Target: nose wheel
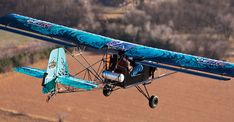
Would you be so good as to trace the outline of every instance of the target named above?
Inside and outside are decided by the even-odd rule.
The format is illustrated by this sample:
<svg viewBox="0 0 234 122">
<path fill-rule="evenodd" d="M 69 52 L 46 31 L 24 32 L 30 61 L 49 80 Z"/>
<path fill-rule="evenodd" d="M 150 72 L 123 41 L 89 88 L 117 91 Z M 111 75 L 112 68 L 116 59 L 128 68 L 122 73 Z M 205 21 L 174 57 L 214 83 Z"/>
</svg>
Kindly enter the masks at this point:
<svg viewBox="0 0 234 122">
<path fill-rule="evenodd" d="M 108 96 L 110 96 L 111 92 L 112 94 L 113 88 L 110 84 L 106 84 L 103 89 L 103 95 L 107 97 Z"/>
</svg>

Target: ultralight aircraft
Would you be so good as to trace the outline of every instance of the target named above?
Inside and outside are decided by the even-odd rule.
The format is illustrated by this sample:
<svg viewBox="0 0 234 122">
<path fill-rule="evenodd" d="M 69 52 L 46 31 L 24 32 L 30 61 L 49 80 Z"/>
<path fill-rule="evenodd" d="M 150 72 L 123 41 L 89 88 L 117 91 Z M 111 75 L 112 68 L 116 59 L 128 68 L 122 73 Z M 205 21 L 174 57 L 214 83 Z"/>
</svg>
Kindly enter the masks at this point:
<svg viewBox="0 0 234 122">
<path fill-rule="evenodd" d="M 35 68 L 23 67 L 15 68 L 16 71 L 38 78 L 42 78 L 43 93 L 48 95 L 48 100 L 54 95 L 60 93 L 68 93 L 82 91 L 88 91 L 101 88 L 105 96 L 109 96 L 114 91 L 120 89 L 124 89 L 132 87 L 136 87 L 138 91 L 144 95 L 147 99 L 151 108 L 155 108 L 158 103 L 158 97 L 149 94 L 146 86 L 150 84 L 154 80 L 179 72 L 219 80 L 230 80 L 234 75 L 234 65 L 233 63 L 196 56 L 170 51 L 127 42 L 102 36 L 79 30 L 48 22 L 20 15 L 16 14 L 9 14 L 0 18 L 0 29 L 6 31 L 54 43 L 65 47 L 67 48 L 57 48 L 51 51 L 48 63 L 47 70 L 43 70 Z M 98 50 L 102 50 L 104 56 L 99 60 L 92 64 L 89 62 L 81 52 L 84 51 L 84 46 Z M 82 65 L 84 69 L 74 75 L 71 75 L 68 70 L 68 65 L 66 59 L 66 55 L 65 51 L 73 57 L 78 62 Z M 65 49 L 72 47 L 79 49 L 79 59 L 71 52 Z M 155 72 L 159 70 L 160 68 L 172 71 L 171 72 L 155 76 Z M 86 64 L 81 63 L 80 59 L 84 60 Z M 96 69 L 94 65 L 100 65 Z M 83 76 L 79 75 L 83 72 Z M 139 86 L 143 84 L 143 88 Z"/>
</svg>

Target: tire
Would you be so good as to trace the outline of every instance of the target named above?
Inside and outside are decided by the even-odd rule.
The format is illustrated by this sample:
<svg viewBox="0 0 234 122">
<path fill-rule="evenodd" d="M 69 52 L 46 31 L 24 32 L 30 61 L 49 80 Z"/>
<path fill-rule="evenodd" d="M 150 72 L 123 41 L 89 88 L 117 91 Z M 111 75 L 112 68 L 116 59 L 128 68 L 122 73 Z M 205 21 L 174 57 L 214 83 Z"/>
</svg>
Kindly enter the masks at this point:
<svg viewBox="0 0 234 122">
<path fill-rule="evenodd" d="M 111 86 L 109 85 L 105 85 L 103 89 L 103 95 L 107 97 L 110 96 L 110 95 L 112 92 Z"/>
<path fill-rule="evenodd" d="M 149 99 L 149 105 L 151 108 L 155 108 L 157 106 L 158 102 L 158 97 L 156 96 L 151 96 Z"/>
</svg>

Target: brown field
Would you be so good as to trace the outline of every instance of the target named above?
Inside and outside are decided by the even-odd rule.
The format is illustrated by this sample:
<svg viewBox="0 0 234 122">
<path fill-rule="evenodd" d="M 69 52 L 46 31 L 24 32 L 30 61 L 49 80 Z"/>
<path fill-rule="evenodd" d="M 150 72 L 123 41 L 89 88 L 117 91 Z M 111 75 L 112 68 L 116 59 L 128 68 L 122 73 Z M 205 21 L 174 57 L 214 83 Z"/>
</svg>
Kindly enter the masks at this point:
<svg viewBox="0 0 234 122">
<path fill-rule="evenodd" d="M 128 121 L 141 122 L 146 121 L 150 122 L 154 121 L 159 122 L 234 122 L 234 80 L 228 81 L 219 81 L 178 73 L 165 78 L 154 81 L 151 85 L 148 86 L 150 93 L 159 96 L 159 104 L 156 109 L 149 109 L 147 100 L 140 94 L 139 94 L 135 88 L 131 88 L 117 91 L 112 93 L 110 97 L 104 97 L 101 90 L 97 91 L 77 93 L 65 94 L 57 95 L 48 103 L 45 102 L 46 96 L 41 93 L 41 80 L 21 74 L 13 72 L 11 72 L 0 75 L 0 121 L 56 121 L 60 118 L 66 121 L 74 122 L 73 121 L 107 122 Z M 68 58 L 69 66 L 71 72 L 75 72 L 80 66 L 69 57 Z M 44 60 L 32 65 L 32 67 L 45 68 L 47 64 L 47 60 Z M 88 60 L 95 60 L 100 56 L 90 55 Z M 17 112 L 8 112 L 13 110 Z"/>
</svg>

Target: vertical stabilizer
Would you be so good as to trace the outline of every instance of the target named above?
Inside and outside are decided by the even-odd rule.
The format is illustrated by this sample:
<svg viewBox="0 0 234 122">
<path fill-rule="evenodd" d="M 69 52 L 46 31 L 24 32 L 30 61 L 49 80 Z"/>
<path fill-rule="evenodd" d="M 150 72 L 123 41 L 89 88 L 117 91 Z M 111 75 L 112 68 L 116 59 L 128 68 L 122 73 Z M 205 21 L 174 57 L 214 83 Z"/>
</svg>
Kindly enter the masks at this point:
<svg viewBox="0 0 234 122">
<path fill-rule="evenodd" d="M 48 93 L 54 91 L 56 86 L 55 85 L 56 81 L 58 76 L 67 76 L 69 75 L 65 52 L 63 48 L 58 48 L 51 51 L 48 63 L 46 74 L 42 84 L 43 86 L 43 93 Z"/>
</svg>

